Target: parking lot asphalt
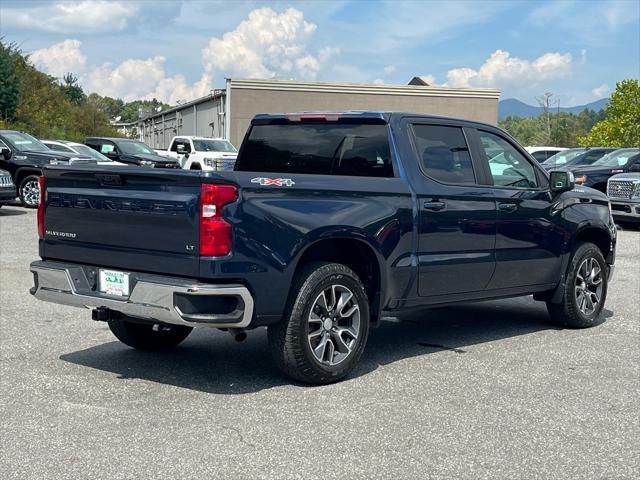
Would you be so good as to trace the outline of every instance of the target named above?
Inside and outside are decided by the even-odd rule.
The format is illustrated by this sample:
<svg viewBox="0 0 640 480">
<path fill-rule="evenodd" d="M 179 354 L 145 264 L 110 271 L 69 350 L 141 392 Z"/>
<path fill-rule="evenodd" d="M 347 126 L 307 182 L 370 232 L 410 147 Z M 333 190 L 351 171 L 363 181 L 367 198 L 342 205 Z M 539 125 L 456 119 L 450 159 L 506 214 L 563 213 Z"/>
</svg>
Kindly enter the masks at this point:
<svg viewBox="0 0 640 480">
<path fill-rule="evenodd" d="M 610 286 L 603 325 L 587 330 L 562 330 L 550 324 L 544 305 L 528 297 L 434 309 L 397 321 L 386 321 L 373 330 L 359 368 L 343 383 L 319 387 L 296 386 L 280 375 L 270 359 L 264 330 L 251 331 L 246 342 L 238 344 L 225 332 L 197 330 L 179 347 L 170 353 L 142 353 L 118 344 L 104 323 L 90 321 L 90 312 L 36 301 L 27 293 L 33 282 L 27 265 L 38 257 L 35 212 L 16 207 L 0 208 L 0 479 L 258 478 L 541 479 L 640 478 L 640 231 L 620 231 L 616 274 Z"/>
</svg>

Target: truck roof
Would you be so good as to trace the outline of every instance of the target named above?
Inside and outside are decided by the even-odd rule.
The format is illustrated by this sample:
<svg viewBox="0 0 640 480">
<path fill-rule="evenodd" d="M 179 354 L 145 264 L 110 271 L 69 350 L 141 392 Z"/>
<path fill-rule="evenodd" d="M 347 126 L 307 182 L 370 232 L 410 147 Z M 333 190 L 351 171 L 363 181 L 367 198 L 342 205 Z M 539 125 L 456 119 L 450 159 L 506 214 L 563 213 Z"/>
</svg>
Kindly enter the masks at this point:
<svg viewBox="0 0 640 480">
<path fill-rule="evenodd" d="M 203 136 L 183 135 L 176 135 L 171 138 L 173 139 L 178 138 L 182 138 L 194 140 L 226 140 L 225 138 L 219 137 L 207 137 Z"/>
<path fill-rule="evenodd" d="M 264 124 L 279 120 L 288 121 L 320 120 L 331 121 L 336 121 L 340 119 L 362 120 L 388 123 L 392 117 L 414 116 L 426 119 L 452 121 L 469 125 L 475 125 L 496 128 L 496 126 L 478 121 L 460 118 L 441 116 L 415 112 L 389 111 L 372 111 L 347 110 L 343 111 L 307 111 L 283 113 L 259 114 L 255 115 L 252 121 L 253 124 Z"/>
</svg>

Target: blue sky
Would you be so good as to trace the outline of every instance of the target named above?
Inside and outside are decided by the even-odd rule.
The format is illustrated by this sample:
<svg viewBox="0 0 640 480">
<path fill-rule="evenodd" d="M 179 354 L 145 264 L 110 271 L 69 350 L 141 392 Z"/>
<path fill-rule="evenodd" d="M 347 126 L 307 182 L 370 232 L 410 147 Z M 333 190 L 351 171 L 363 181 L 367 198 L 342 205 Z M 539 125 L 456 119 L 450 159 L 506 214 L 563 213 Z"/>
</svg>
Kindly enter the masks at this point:
<svg viewBox="0 0 640 480">
<path fill-rule="evenodd" d="M 536 96 L 548 91 L 557 95 L 565 106 L 586 103 L 609 95 L 619 79 L 640 77 L 640 0 L 577 1 L 380 1 L 114 1 L 94 0 L 45 2 L 1 0 L 0 7 L 0 36 L 21 46 L 39 68 L 57 77 L 70 70 L 78 76 L 85 90 L 128 99 L 156 97 L 171 103 L 200 96 L 224 84 L 224 77 L 280 78 L 365 83 L 405 84 L 415 75 L 427 76 L 436 85 L 500 88 L 503 98 L 514 97 L 534 105 Z"/>
</svg>

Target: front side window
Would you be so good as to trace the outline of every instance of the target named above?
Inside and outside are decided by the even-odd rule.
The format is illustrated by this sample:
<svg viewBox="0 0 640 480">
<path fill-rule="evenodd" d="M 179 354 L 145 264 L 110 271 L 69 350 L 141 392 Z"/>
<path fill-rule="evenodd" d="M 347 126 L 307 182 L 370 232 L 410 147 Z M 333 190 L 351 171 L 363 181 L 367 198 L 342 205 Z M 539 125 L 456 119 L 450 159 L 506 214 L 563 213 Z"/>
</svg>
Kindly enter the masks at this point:
<svg viewBox="0 0 640 480">
<path fill-rule="evenodd" d="M 104 143 L 99 146 L 99 152 L 105 155 L 112 151 L 114 151 L 115 147 L 113 144 L 108 143 Z"/>
<path fill-rule="evenodd" d="M 512 145 L 504 139 L 494 134 L 483 131 L 478 131 L 481 145 L 488 161 L 494 185 L 517 188 L 537 188 L 538 184 L 534 168 L 532 164 Z"/>
<path fill-rule="evenodd" d="M 244 171 L 337 175 L 379 177 L 394 177 L 388 138 L 387 125 L 379 124 L 323 123 L 302 123 L 300 124 L 272 124 L 252 126 L 236 164 L 236 170 Z"/>
<path fill-rule="evenodd" d="M 475 177 L 469 151 L 462 128 L 458 127 L 416 124 L 412 125 L 414 143 L 420 163 L 425 174 L 441 182 L 457 184 L 466 184 L 475 183 Z"/>
</svg>

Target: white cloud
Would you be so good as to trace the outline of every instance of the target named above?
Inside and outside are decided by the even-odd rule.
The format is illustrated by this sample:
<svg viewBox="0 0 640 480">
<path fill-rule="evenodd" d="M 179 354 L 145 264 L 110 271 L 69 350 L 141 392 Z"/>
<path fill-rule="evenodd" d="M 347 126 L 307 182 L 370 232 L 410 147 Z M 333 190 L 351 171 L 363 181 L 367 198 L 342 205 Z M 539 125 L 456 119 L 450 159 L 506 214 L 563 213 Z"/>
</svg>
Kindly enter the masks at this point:
<svg viewBox="0 0 640 480">
<path fill-rule="evenodd" d="M 114 67 L 110 64 L 105 64 L 90 71 L 84 79 L 83 83 L 89 91 L 94 91 L 104 95 L 121 98 L 126 101 L 156 98 L 165 102 L 174 103 L 178 100 L 190 100 L 204 95 L 210 91 L 211 78 L 205 74 L 194 85 L 189 85 L 183 75 L 167 76 L 164 68 L 165 58 L 160 56 L 147 59 L 129 59 Z"/>
<path fill-rule="evenodd" d="M 276 76 L 282 76 L 315 79 L 322 64 L 338 52 L 336 48 L 324 48 L 316 55 L 308 51 L 307 45 L 317 28 L 315 24 L 305 21 L 302 11 L 291 8 L 280 14 L 270 8 L 266 7 L 250 11 L 248 18 L 240 23 L 236 29 L 226 33 L 221 38 L 213 37 L 202 51 L 203 66 L 208 74 L 218 71 L 230 76 L 243 76 L 257 78 L 268 78 Z"/>
<path fill-rule="evenodd" d="M 568 53 L 563 54 L 552 52 L 546 53 L 532 61 L 511 56 L 509 52 L 497 49 L 477 70 L 470 68 L 455 68 L 447 72 L 447 85 L 459 87 L 503 87 L 507 85 L 535 84 L 546 80 L 570 77 L 572 72 L 572 56 Z"/>
<path fill-rule="evenodd" d="M 383 70 L 386 75 L 390 75 L 396 72 L 396 67 L 393 65 L 386 65 Z"/>
<path fill-rule="evenodd" d="M 78 76 L 80 83 L 86 91 L 121 98 L 125 100 L 156 98 L 169 103 L 184 99 L 190 100 L 207 94 L 210 90 L 212 81 L 210 75 L 204 74 L 194 85 L 189 85 L 183 75 L 168 76 L 164 68 L 165 58 L 161 56 L 145 59 L 129 59 L 115 66 L 108 63 L 98 66 L 87 67 L 86 57 L 82 51 L 80 41 L 68 39 L 60 43 L 33 52 L 29 57 L 36 67 L 58 78 L 69 72 Z"/>
<path fill-rule="evenodd" d="M 591 90 L 591 94 L 592 93 L 594 97 L 598 98 L 598 99 L 606 97 L 606 96 L 610 91 L 609 85 L 603 84 Z"/>
<path fill-rule="evenodd" d="M 30 55 L 30 59 L 36 67 L 56 77 L 61 77 L 70 72 L 76 74 L 83 74 L 86 64 L 86 57 L 81 50 L 81 42 L 74 39 L 68 39 L 49 47 L 40 49 L 35 51 Z"/>
<path fill-rule="evenodd" d="M 85 91 L 121 98 L 125 100 L 156 98 L 168 103 L 174 103 L 178 100 L 190 100 L 207 94 L 212 87 L 214 75 L 236 75 L 267 78 L 276 76 L 293 77 L 301 79 L 315 79 L 327 62 L 339 53 L 339 49 L 331 47 L 322 48 L 316 53 L 309 50 L 307 46 L 316 29 L 316 25 L 305 21 L 302 12 L 291 8 L 280 14 L 269 8 L 260 8 L 249 13 L 248 18 L 241 22 L 235 30 L 224 34 L 221 38 L 211 38 L 206 48 L 202 52 L 203 72 L 199 80 L 191 85 L 182 74 L 170 76 L 165 69 L 166 58 L 160 55 L 144 59 L 131 58 L 117 64 L 88 65 L 80 41 L 69 39 L 55 45 L 35 51 L 31 57 L 36 66 L 50 74 L 59 77 L 68 72 L 76 74 Z"/>
<path fill-rule="evenodd" d="M 38 6 L 33 6 L 13 8 L 3 8 L 3 22 L 14 27 L 39 30 L 57 33 L 98 33 L 122 30 L 127 26 L 129 19 L 135 15 L 138 7 L 128 2 L 114 2 L 103 0 L 85 0 L 83 1 L 66 1 Z"/>
</svg>

